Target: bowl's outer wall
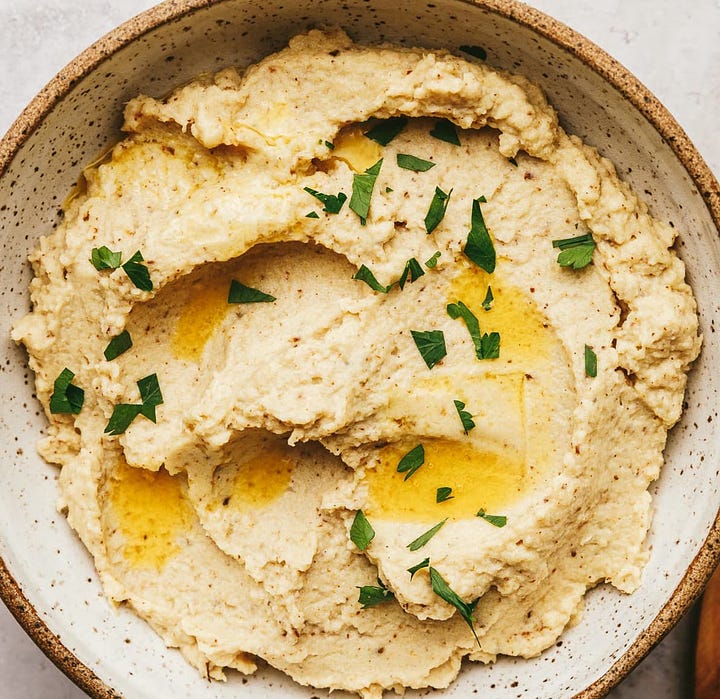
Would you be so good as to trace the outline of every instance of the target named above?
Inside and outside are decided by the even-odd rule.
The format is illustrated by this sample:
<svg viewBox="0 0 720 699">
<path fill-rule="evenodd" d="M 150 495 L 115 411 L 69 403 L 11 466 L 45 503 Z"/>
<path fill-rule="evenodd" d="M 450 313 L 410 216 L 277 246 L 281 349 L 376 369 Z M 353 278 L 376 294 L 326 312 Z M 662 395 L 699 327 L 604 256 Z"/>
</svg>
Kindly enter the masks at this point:
<svg viewBox="0 0 720 699">
<path fill-rule="evenodd" d="M 473 689 L 486 696 L 560 697 L 573 695 L 598 682 L 588 695 L 598 695 L 618 679 L 616 671 L 601 679 L 663 610 L 663 616 L 619 666 L 628 670 L 691 601 L 715 557 L 707 548 L 680 596 L 666 606 L 712 527 L 718 507 L 718 466 L 712 447 L 718 443 L 718 381 L 711 365 L 720 354 L 714 328 L 719 320 L 717 273 L 720 253 L 717 230 L 700 193 L 671 147 L 626 98 L 572 52 L 500 13 L 457 0 L 437 0 L 431 4 L 381 0 L 336 2 L 325 0 L 268 0 L 261 6 L 241 0 L 226 0 L 180 16 L 146 33 L 108 57 L 72 87 L 29 137 L 8 165 L 0 183 L 0 224 L 3 252 L 0 273 L 2 340 L 6 344 L 0 384 L 3 468 L 0 474 L 0 555 L 43 622 L 61 634 L 61 642 L 108 685 L 127 697 L 228 697 L 237 693 L 241 678 L 233 674 L 227 684 L 207 683 L 130 612 L 112 610 L 102 595 L 89 556 L 55 508 L 57 472 L 37 457 L 36 441 L 47 423 L 34 397 L 26 355 L 9 340 L 9 325 L 28 310 L 29 253 L 57 222 L 64 195 L 76 180 L 82 167 L 118 138 L 123 103 L 141 91 L 158 97 L 201 72 L 250 63 L 285 44 L 292 35 L 312 26 L 341 25 L 358 41 L 454 48 L 467 43 L 486 47 L 491 65 L 519 72 L 541 84 L 560 113 L 563 124 L 614 161 L 622 177 L 643 194 L 656 216 L 673 224 L 679 232 L 679 248 L 698 299 L 706 345 L 690 379 L 685 417 L 671 434 L 663 476 L 653 488 L 656 515 L 649 541 L 651 555 L 641 592 L 627 597 L 603 586 L 590 593 L 583 622 L 568 631 L 558 645 L 534 660 L 504 659 L 491 668 L 475 666 L 444 694 L 463 698 Z M 276 673 L 263 671 L 243 688 L 243 696 L 267 696 L 266 682 L 284 697 L 319 695 L 296 686 Z M 104 690 L 90 678 L 85 687 L 100 697 Z M 522 13 L 516 3 L 498 2 L 500 6 Z M 166 14 L 183 4 L 163 5 Z"/>
</svg>

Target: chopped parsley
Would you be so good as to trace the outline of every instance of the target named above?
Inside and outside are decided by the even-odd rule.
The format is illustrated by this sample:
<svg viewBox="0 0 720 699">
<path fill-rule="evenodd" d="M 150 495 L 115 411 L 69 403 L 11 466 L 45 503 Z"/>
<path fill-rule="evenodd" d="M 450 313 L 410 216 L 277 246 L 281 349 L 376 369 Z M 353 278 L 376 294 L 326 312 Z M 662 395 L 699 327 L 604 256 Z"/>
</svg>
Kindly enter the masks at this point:
<svg viewBox="0 0 720 699">
<path fill-rule="evenodd" d="M 507 159 L 513 166 L 517 168 L 518 167 L 518 163 L 516 159 L 517 158 L 511 157 Z"/>
<path fill-rule="evenodd" d="M 440 188 L 436 187 L 430 206 L 424 220 L 426 230 L 428 234 L 433 232 L 444 218 L 453 189 L 446 193 Z"/>
<path fill-rule="evenodd" d="M 436 569 L 429 565 L 430 580 L 433 592 L 445 601 L 457 609 L 461 616 L 469 626 L 479 646 L 479 640 L 475 631 L 473 615 L 477 600 L 469 604 L 465 602 L 454 592 Z"/>
<path fill-rule="evenodd" d="M 403 290 L 405 285 L 408 280 L 412 283 L 425 274 L 425 273 L 420 264 L 415 258 L 411 258 L 406 264 L 402 274 L 398 282 L 400 289 Z"/>
<path fill-rule="evenodd" d="M 499 332 L 481 333 L 477 317 L 470 310 L 461 300 L 456 303 L 452 303 L 447 306 L 447 313 L 453 319 L 461 318 L 465 323 L 474 345 L 476 356 L 479 360 L 499 358 L 500 340 Z"/>
<path fill-rule="evenodd" d="M 435 268 L 441 255 L 440 251 L 436 251 L 431 258 L 428 259 L 425 263 L 426 267 L 431 269 Z"/>
<path fill-rule="evenodd" d="M 231 282 L 227 300 L 228 304 L 240 304 L 259 303 L 272 302 L 276 300 L 274 296 L 253 288 L 246 286 L 234 279 Z"/>
<path fill-rule="evenodd" d="M 469 431 L 476 426 L 472 416 L 469 412 L 465 410 L 465 403 L 459 400 L 455 399 L 454 404 L 456 408 L 462 424 L 464 432 L 467 435 Z"/>
<path fill-rule="evenodd" d="M 333 150 L 334 150 L 335 146 L 332 142 L 326 140 L 325 139 L 324 144 L 328 149 Z"/>
<path fill-rule="evenodd" d="M 457 133 L 455 125 L 447 119 L 438 120 L 430 133 L 430 135 L 437 139 L 457 146 L 461 146 L 461 143 Z"/>
<path fill-rule="evenodd" d="M 359 217 L 362 225 L 366 224 L 369 212 L 371 198 L 374 186 L 384 160 L 382 158 L 363 173 L 353 175 L 352 196 L 349 205 L 350 209 L 356 213 Z"/>
<path fill-rule="evenodd" d="M 500 515 L 490 515 L 486 513 L 484 509 L 480 509 L 477 513 L 476 516 L 483 519 L 493 525 L 500 528 L 504 527 L 507 523 L 507 517 Z"/>
<path fill-rule="evenodd" d="M 443 526 L 446 523 L 448 518 L 445 518 L 413 541 L 405 547 L 412 551 L 416 551 L 426 545 Z"/>
<path fill-rule="evenodd" d="M 452 488 L 448 487 L 438 487 L 436 493 L 436 503 L 442 503 L 454 498 L 452 494 Z"/>
<path fill-rule="evenodd" d="M 443 330 L 419 331 L 411 330 L 411 334 L 421 356 L 430 370 L 447 355 L 445 341 Z"/>
<path fill-rule="evenodd" d="M 132 340 L 130 334 L 127 330 L 125 330 L 111 339 L 104 351 L 105 360 L 110 361 L 118 357 L 132 347 Z"/>
<path fill-rule="evenodd" d="M 375 532 L 365 516 L 362 510 L 358 510 L 355 516 L 350 529 L 350 536 L 351 540 L 357 547 L 361 551 L 365 551 L 375 536 Z"/>
<path fill-rule="evenodd" d="M 319 215 L 316 211 L 312 211 L 305 215 L 306 218 L 319 219 Z"/>
<path fill-rule="evenodd" d="M 304 191 L 310 194 L 322 203 L 324 207 L 322 211 L 332 214 L 338 214 L 347 199 L 347 195 L 341 191 L 336 195 L 331 195 L 322 193 L 309 187 L 303 187 Z"/>
<path fill-rule="evenodd" d="M 408 121 L 407 117 L 394 117 L 382 121 L 363 134 L 367 137 L 383 146 L 388 145 L 405 127 Z"/>
<path fill-rule="evenodd" d="M 563 267 L 571 267 L 575 270 L 582 269 L 591 263 L 596 244 L 590 233 L 586 234 L 564 239 L 554 240 L 552 242 L 553 247 L 561 250 L 556 261 Z"/>
<path fill-rule="evenodd" d="M 153 291 L 153 283 L 150 277 L 149 271 L 146 265 L 141 264 L 144 260 L 140 251 L 136 251 L 129 260 L 122 265 L 122 268 L 136 287 L 144 291 Z"/>
<path fill-rule="evenodd" d="M 397 161 L 397 164 L 400 168 L 410 170 L 416 172 L 425 172 L 434 167 L 436 163 L 413 156 L 413 155 L 398 153 L 396 157 Z"/>
<path fill-rule="evenodd" d="M 484 310 L 487 311 L 491 310 L 494 299 L 493 293 L 490 285 L 488 285 L 485 297 L 481 304 Z"/>
<path fill-rule="evenodd" d="M 424 463 L 425 459 L 425 452 L 422 444 L 418 444 L 418 445 L 405 454 L 400 460 L 397 467 L 397 472 L 406 474 L 403 480 L 407 481 Z"/>
<path fill-rule="evenodd" d="M 458 47 L 463 52 L 468 54 L 483 61 L 487 59 L 487 53 L 485 49 L 479 46 L 471 45 L 462 45 Z"/>
<path fill-rule="evenodd" d="M 493 243 L 486 226 L 484 220 L 480 207 L 480 203 L 486 202 L 485 196 L 473 200 L 471 218 L 471 229 L 468 235 L 466 244 L 463 250 L 464 254 L 473 262 L 487 272 L 492 274 L 496 265 L 496 255 Z"/>
<path fill-rule="evenodd" d="M 408 569 L 407 570 L 410 574 L 412 579 L 415 573 L 424 568 L 429 568 L 430 558 L 425 558 L 424 560 Z"/>
<path fill-rule="evenodd" d="M 91 249 L 91 262 L 95 268 L 99 271 L 107 269 L 115 269 L 119 267 L 121 263 L 122 256 L 122 252 L 113 252 L 106 246 Z"/>
<path fill-rule="evenodd" d="M 386 186 L 385 189 L 385 193 L 392 193 L 394 191 L 392 187 Z"/>
<path fill-rule="evenodd" d="M 395 285 L 393 284 L 384 286 L 378 282 L 371 270 L 363 264 L 353 276 L 352 279 L 363 281 L 373 290 L 382 293 L 388 293 L 390 289 Z"/>
<path fill-rule="evenodd" d="M 358 601 L 364 610 L 375 605 L 392 600 L 394 596 L 392 592 L 386 588 L 386 587 L 378 577 L 379 586 L 368 586 L 357 587 L 360 591 Z"/>
<path fill-rule="evenodd" d="M 110 435 L 118 435 L 124 433 L 135 418 L 141 414 L 152 422 L 156 422 L 156 415 L 155 408 L 163 403 L 163 399 L 156 373 L 139 380 L 137 384 L 141 398 L 142 404 L 119 404 L 114 407 L 113 412 L 104 432 Z"/>
<path fill-rule="evenodd" d="M 593 378 L 597 376 L 597 356 L 593 349 L 586 344 L 584 347 L 584 358 L 585 372 L 586 376 Z"/>
<path fill-rule="evenodd" d="M 54 381 L 54 390 L 50 398 L 49 405 L 51 414 L 79 414 L 83 406 L 85 393 L 83 389 L 71 383 L 75 375 L 71 370 L 65 367 Z"/>
</svg>

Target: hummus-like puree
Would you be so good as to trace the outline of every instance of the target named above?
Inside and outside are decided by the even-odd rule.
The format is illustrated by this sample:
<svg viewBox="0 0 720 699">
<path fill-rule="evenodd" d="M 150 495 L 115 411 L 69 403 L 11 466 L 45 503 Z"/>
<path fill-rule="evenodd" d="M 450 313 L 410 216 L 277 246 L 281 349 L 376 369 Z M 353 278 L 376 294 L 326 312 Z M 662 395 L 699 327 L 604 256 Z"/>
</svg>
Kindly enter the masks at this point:
<svg viewBox="0 0 720 699">
<path fill-rule="evenodd" d="M 223 678 L 225 667 L 251 674 L 260 658 L 304 684 L 379 697 L 385 689 L 449 685 L 464 657 L 489 663 L 499 654 L 533 657 L 552 644 L 580 614 L 585 590 L 603 581 L 629 593 L 640 585 L 650 513 L 649 483 L 659 475 L 667 430 L 679 419 L 688 369 L 700 348 L 695 302 L 672 246 L 676 231 L 656 219 L 596 151 L 563 132 L 540 90 L 523 79 L 441 51 L 355 46 L 342 31 L 312 31 L 243 73 L 230 69 L 197 80 L 162 100 L 141 96 L 126 105 L 123 139 L 104 162 L 84 172 L 85 185 L 66 205 L 64 220 L 33 254 L 32 312 L 15 326 L 14 338 L 25 345 L 51 425 L 40 453 L 60 466 L 61 507 L 93 556 L 109 599 L 130 605 L 208 677 Z"/>
</svg>

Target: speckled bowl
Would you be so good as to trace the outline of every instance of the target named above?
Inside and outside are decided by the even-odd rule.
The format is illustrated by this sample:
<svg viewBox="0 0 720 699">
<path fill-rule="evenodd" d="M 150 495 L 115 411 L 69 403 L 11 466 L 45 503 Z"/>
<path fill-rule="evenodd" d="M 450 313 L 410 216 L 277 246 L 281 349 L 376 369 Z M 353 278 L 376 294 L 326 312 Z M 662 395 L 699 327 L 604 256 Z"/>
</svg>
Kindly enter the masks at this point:
<svg viewBox="0 0 720 699">
<path fill-rule="evenodd" d="M 720 271 L 720 195 L 717 182 L 674 119 L 633 76 L 590 42 L 554 20 L 513 0 L 432 0 L 266 0 L 261 4 L 243 0 L 170 0 L 113 31 L 76 59 L 36 97 L 0 144 L 0 224 L 3 250 L 0 275 L 2 339 L 6 360 L 2 363 L 0 437 L 0 593 L 20 623 L 52 660 L 93 697 L 190 698 L 325 696 L 322 692 L 306 690 L 268 669 L 247 680 L 234 673 L 227 684 L 207 683 L 130 611 L 113 611 L 101 593 L 90 558 L 55 507 L 57 472 L 37 456 L 35 446 L 46 422 L 35 398 L 24 352 L 9 341 L 9 324 L 27 311 L 30 270 L 25 259 L 40 235 L 48 233 L 57 221 L 59 207 L 82 167 L 117 138 L 123 102 L 141 91 L 158 96 L 199 73 L 232 64 L 245 65 L 280 47 L 297 31 L 323 24 L 340 24 L 358 41 L 454 48 L 466 43 L 484 46 L 491 64 L 527 75 L 544 87 L 567 129 L 594 145 L 617 164 L 620 174 L 645 196 L 655 214 L 680 230 L 679 247 L 698 298 L 705 345 L 691 375 L 684 418 L 670 435 L 665 470 L 653 489 L 656 515 L 648 543 L 651 553 L 641 590 L 628 597 L 601 586 L 589 593 L 584 618 L 537 660 L 502 659 L 495 666 L 469 666 L 443 696 L 528 697 L 600 697 L 626 675 L 674 624 L 700 592 L 720 553 L 718 510 L 718 379 Z"/>
</svg>

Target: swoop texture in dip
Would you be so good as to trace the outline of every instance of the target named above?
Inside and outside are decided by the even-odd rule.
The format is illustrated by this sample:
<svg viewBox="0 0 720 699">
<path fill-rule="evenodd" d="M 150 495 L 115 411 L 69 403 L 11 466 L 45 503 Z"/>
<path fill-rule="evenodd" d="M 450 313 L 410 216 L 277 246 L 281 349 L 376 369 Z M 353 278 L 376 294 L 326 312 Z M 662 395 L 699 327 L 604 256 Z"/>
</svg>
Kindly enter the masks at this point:
<svg viewBox="0 0 720 699">
<path fill-rule="evenodd" d="M 137 97 L 125 109 L 124 139 L 101 164 L 85 171 L 85 186 L 67 202 L 64 220 L 33 254 L 32 312 L 16 324 L 13 337 L 27 347 L 50 425 L 40 453 L 60 467 L 61 507 L 93 556 L 109 599 L 130 605 L 205 675 L 223 679 L 226 667 L 252 674 L 259 658 L 305 684 L 379 697 L 385 689 L 448 686 L 464 657 L 489 663 L 499 654 L 537 656 L 580 616 L 585 590 L 603 581 L 628 594 L 640 586 L 651 510 L 648 485 L 660 471 L 667 431 L 680 417 L 687 370 L 700 349 L 695 302 L 672 246 L 676 231 L 650 216 L 646 207 L 596 151 L 563 132 L 540 90 L 523 79 L 441 51 L 355 46 L 342 31 L 313 31 L 241 74 L 232 68 L 182 87 L 165 100 Z"/>
</svg>

